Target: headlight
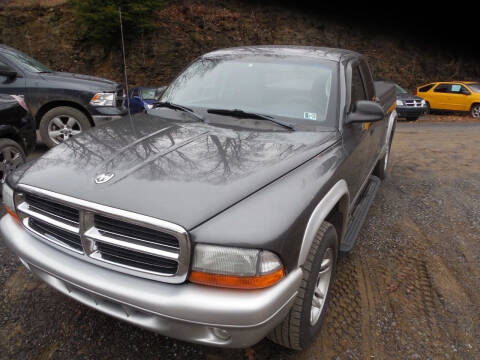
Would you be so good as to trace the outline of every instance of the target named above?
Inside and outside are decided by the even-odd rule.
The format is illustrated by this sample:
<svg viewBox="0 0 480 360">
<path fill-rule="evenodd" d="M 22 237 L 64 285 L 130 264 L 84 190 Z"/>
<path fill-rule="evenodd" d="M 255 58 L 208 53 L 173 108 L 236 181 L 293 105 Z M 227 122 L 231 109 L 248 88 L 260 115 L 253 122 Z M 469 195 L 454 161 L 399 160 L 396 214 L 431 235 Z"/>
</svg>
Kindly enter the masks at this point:
<svg viewBox="0 0 480 360">
<path fill-rule="evenodd" d="M 153 107 L 153 105 L 151 104 L 146 104 L 147 109 L 152 109 Z"/>
<path fill-rule="evenodd" d="M 115 94 L 113 93 L 98 93 L 93 96 L 93 97 L 90 102 L 91 105 L 96 106 L 115 106 Z"/>
<path fill-rule="evenodd" d="M 244 289 L 257 289 L 272 286 L 283 278 L 284 274 L 283 266 L 278 256 L 269 251 L 261 250 L 218 246 L 202 244 L 198 244 L 195 248 L 190 281 L 201 284 L 213 286 Z"/>
<path fill-rule="evenodd" d="M 424 100 L 421 101 L 421 106 L 425 106 L 426 105 L 426 101 Z"/>
<path fill-rule="evenodd" d="M 404 104 L 402 100 L 396 100 L 396 105 L 399 106 L 403 106 Z"/>
<path fill-rule="evenodd" d="M 14 196 L 15 196 L 13 189 L 5 182 L 3 185 L 2 190 L 2 194 L 3 202 L 6 212 L 14 218 L 14 220 L 20 223 L 20 221 L 16 213 L 15 206 Z"/>
</svg>

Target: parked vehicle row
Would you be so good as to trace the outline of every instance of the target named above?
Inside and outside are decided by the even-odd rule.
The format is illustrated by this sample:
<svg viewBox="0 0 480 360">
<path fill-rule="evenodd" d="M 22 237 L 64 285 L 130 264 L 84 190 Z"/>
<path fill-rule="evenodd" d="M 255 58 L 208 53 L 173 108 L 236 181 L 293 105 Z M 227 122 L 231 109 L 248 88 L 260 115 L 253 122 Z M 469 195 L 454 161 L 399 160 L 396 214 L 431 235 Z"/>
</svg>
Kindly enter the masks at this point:
<svg viewBox="0 0 480 360">
<path fill-rule="evenodd" d="M 247 347 L 267 336 L 278 344 L 294 349 L 305 349 L 319 333 L 329 300 L 339 253 L 351 251 L 380 184 L 387 174 L 392 142 L 398 115 L 414 121 L 432 109 L 470 111 L 474 117 L 480 116 L 479 83 L 433 83 L 419 88 L 417 96 L 390 82 L 374 81 L 365 57 L 353 51 L 313 47 L 261 46 L 217 50 L 198 58 L 167 87 L 137 87 L 124 95 L 123 86 L 108 80 L 74 74 L 54 72 L 22 53 L 2 45 L 0 49 L 0 91 L 15 94 L 0 96 L 0 171 L 4 181 L 2 196 L 8 213 L 0 222 L 0 230 L 5 241 L 28 269 L 62 293 L 107 314 L 174 338 L 221 347 Z M 34 144 L 36 125 L 44 141 L 55 148 L 36 161 L 13 172 Z M 119 118 L 86 132 L 93 125 Z"/>
<path fill-rule="evenodd" d="M 223 347 L 247 347 L 267 336 L 276 343 L 294 349 L 305 349 L 319 333 L 328 303 L 340 252 L 351 251 L 382 179 L 386 177 L 397 116 L 395 109 L 395 89 L 391 84 L 374 82 L 365 58 L 356 52 L 329 48 L 260 46 L 219 50 L 202 56 L 182 73 L 159 96 L 152 108 L 78 135 L 50 150 L 46 155 L 9 176 L 2 192 L 8 214 L 0 222 L 2 237 L 27 268 L 55 289 L 89 306 L 123 320 L 177 339 Z"/>
<path fill-rule="evenodd" d="M 114 119 L 118 119 L 126 113 L 124 88 L 119 84 L 109 80 L 96 77 L 78 74 L 54 71 L 23 53 L 5 45 L 0 45 L 0 93 L 6 94 L 23 95 L 26 103 L 31 113 L 34 118 L 42 140 L 47 146 L 52 147 L 94 126 Z"/>
</svg>

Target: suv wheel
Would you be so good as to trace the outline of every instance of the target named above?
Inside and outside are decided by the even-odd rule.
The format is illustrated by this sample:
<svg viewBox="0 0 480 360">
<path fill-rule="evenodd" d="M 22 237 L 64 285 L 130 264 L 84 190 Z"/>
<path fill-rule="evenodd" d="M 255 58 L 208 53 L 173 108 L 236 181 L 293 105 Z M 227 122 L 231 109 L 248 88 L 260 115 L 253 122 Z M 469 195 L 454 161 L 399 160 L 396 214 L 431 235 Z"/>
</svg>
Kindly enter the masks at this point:
<svg viewBox="0 0 480 360">
<path fill-rule="evenodd" d="M 476 118 L 480 118 L 480 104 L 474 104 L 473 106 L 472 104 L 471 113 L 472 117 Z"/>
<path fill-rule="evenodd" d="M 25 154 L 21 146 L 16 142 L 10 139 L 0 139 L 0 180 L 3 185 L 8 175 L 20 165 L 25 162 Z"/>
<path fill-rule="evenodd" d="M 71 137 L 77 135 L 91 127 L 91 125 L 86 115 L 77 109 L 69 107 L 58 107 L 50 110 L 41 119 L 39 127 L 41 138 L 46 145 L 51 148 L 60 143 L 67 140 Z"/>
<path fill-rule="evenodd" d="M 332 286 L 337 263 L 338 251 L 338 241 L 335 228 L 329 222 L 324 222 L 317 233 L 303 268 L 303 279 L 298 293 L 294 303 L 289 313 L 282 323 L 276 327 L 269 336 L 269 339 L 278 344 L 296 350 L 303 350 L 312 342 L 320 331 L 330 297 L 330 290 Z"/>
</svg>

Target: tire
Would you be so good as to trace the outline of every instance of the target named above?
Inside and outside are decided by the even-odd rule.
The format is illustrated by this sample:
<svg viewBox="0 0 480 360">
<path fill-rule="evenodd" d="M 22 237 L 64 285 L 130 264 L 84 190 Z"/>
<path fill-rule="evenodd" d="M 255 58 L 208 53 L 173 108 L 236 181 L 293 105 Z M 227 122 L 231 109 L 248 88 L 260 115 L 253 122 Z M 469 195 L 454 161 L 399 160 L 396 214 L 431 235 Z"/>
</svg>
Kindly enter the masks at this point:
<svg viewBox="0 0 480 360">
<path fill-rule="evenodd" d="M 390 137 L 386 152 L 383 158 L 379 160 L 373 172 L 373 174 L 383 180 L 387 177 L 388 171 L 388 163 L 390 158 L 390 154 L 392 142 L 393 132 L 395 130 L 392 130 L 392 134 Z"/>
<path fill-rule="evenodd" d="M 61 106 L 49 110 L 42 118 L 39 125 L 40 136 L 42 140 L 47 146 L 51 148 L 57 145 L 73 136 L 77 135 L 91 127 L 90 121 L 84 113 L 77 109 L 71 107 Z"/>
<path fill-rule="evenodd" d="M 427 100 L 426 105 L 426 110 L 424 115 L 432 114 L 431 113 L 431 109 L 430 104 Z"/>
<path fill-rule="evenodd" d="M 339 245 L 335 228 L 329 222 L 324 222 L 317 233 L 313 242 L 309 253 L 303 267 L 303 279 L 294 303 L 290 311 L 282 323 L 277 326 L 268 336 L 271 341 L 288 348 L 296 350 L 304 350 L 315 339 L 321 328 L 322 324 L 330 298 L 330 293 L 334 280 L 338 254 Z M 312 306 L 315 288 L 320 277 L 320 271 L 325 268 L 326 257 L 330 256 L 329 271 L 329 278 L 325 277 L 327 273 L 324 269 L 323 274 L 320 281 L 325 288 L 322 305 L 312 310 Z"/>
<path fill-rule="evenodd" d="M 9 174 L 19 166 L 25 162 L 26 156 L 24 151 L 22 147 L 16 142 L 10 139 L 2 138 L 4 139 L 0 139 L 0 181 L 2 185 Z"/>
<path fill-rule="evenodd" d="M 417 121 L 419 117 L 407 117 L 407 119 L 406 117 L 407 121 Z"/>
<path fill-rule="evenodd" d="M 471 108 L 471 116 L 475 118 L 480 118 L 480 104 L 473 104 Z"/>
</svg>

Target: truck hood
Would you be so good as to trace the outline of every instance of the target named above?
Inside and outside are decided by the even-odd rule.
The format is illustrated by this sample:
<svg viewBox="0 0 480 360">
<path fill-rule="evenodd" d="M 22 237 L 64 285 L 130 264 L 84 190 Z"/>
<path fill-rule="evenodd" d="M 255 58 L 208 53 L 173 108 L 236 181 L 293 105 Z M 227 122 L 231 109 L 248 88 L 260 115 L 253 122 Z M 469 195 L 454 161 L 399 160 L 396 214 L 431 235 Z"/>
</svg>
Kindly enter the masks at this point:
<svg viewBox="0 0 480 360">
<path fill-rule="evenodd" d="M 63 72 L 51 72 L 49 73 L 41 73 L 40 76 L 46 80 L 59 81 L 67 83 L 70 87 L 74 88 L 78 88 L 79 85 L 85 88 L 95 91 L 115 91 L 119 86 L 119 84 L 111 80 L 93 76 L 73 73 Z"/>
<path fill-rule="evenodd" d="M 397 94 L 397 99 L 400 100 L 423 100 L 422 98 L 409 93 L 403 93 L 401 94 Z"/>
<path fill-rule="evenodd" d="M 10 182 L 29 185 L 85 200 L 150 216 L 178 224 L 189 230 L 262 188 L 303 163 L 337 141 L 339 136 L 337 131 L 261 131 L 257 129 L 219 126 L 206 123 L 174 121 L 147 114 L 137 114 L 131 118 L 126 117 L 84 133 L 56 147 L 15 174 Z M 103 174 L 114 177 L 103 183 L 96 183 L 95 179 Z"/>
</svg>

